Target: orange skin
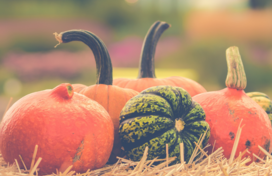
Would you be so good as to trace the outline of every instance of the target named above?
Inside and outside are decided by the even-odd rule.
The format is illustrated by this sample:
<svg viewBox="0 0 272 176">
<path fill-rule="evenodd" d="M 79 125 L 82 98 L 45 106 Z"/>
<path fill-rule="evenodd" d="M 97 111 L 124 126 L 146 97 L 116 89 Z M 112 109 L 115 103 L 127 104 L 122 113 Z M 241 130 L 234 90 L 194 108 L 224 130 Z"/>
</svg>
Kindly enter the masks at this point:
<svg viewBox="0 0 272 176">
<path fill-rule="evenodd" d="M 245 156 L 249 156 L 253 159 L 253 152 L 261 158 L 264 158 L 265 154 L 258 148 L 258 144 L 259 145 L 271 153 L 272 145 L 269 143 L 272 138 L 272 131 L 268 115 L 265 112 L 258 104 L 249 97 L 246 94 L 243 90 L 239 90 L 231 88 L 226 88 L 219 91 L 208 92 L 194 96 L 193 100 L 197 102 L 201 105 L 204 110 L 206 114 L 206 121 L 210 124 L 211 134 L 209 142 L 212 146 L 216 140 L 214 151 L 220 147 L 223 147 L 224 151 L 223 153 L 227 159 L 230 157 L 232 149 L 240 122 L 243 118 L 242 125 L 243 126 L 240 138 L 235 157 L 239 157 L 239 152 L 243 152 L 246 148 L 251 154 L 246 153 Z M 212 147 L 208 148 L 210 154 L 211 153 Z"/>
<path fill-rule="evenodd" d="M 106 163 L 110 155 L 114 139 L 114 133 L 113 124 L 109 115 L 105 109 L 96 102 L 80 94 L 72 92 L 69 96 L 65 87 L 70 84 L 64 83 L 51 90 L 45 90 L 27 95 L 16 102 L 7 112 L 0 126 L 0 147 L 2 155 L 5 161 L 9 163 L 14 163 L 15 158 L 19 163 L 20 167 L 24 168 L 19 157 L 21 155 L 26 166 L 29 170 L 35 146 L 38 145 L 36 160 L 40 157 L 42 158 L 41 162 L 38 167 L 40 169 L 38 174 L 51 174 L 57 170 L 62 172 L 73 164 L 72 170 L 83 173 L 89 169 L 93 170 L 103 167 Z"/>
<path fill-rule="evenodd" d="M 137 91 L 140 92 L 146 89 L 154 86 L 165 85 L 175 86 L 180 87 L 184 89 L 192 96 L 196 95 L 200 93 L 206 92 L 206 89 L 198 83 L 190 79 L 183 77 L 174 76 L 170 77 L 161 79 L 153 78 L 146 78 L 132 79 L 122 78 L 114 79 L 113 81 L 113 85 L 116 85 L 125 88 L 129 88 Z"/>
<path fill-rule="evenodd" d="M 114 145 L 112 151 L 112 153 L 109 159 L 109 163 L 113 163 L 117 161 L 116 155 L 121 157 L 125 155 L 121 149 L 121 142 L 119 136 L 119 119 L 120 113 L 122 109 L 125 105 L 127 101 L 138 94 L 138 92 L 130 89 L 122 88 L 118 87 L 118 86 L 102 84 L 96 84 L 88 87 L 81 84 L 76 84 L 78 92 L 97 102 L 105 108 L 109 114 L 113 122 L 114 126 Z M 81 85 L 82 87 L 79 86 Z"/>
</svg>

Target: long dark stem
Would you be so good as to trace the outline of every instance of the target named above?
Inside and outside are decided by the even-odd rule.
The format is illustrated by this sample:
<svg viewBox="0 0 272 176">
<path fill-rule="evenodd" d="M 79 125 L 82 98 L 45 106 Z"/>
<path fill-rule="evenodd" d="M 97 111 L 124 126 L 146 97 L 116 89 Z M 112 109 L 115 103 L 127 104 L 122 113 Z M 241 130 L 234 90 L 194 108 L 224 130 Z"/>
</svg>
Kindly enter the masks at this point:
<svg viewBox="0 0 272 176">
<path fill-rule="evenodd" d="M 112 85 L 112 65 L 110 56 L 106 47 L 102 40 L 100 39 L 94 34 L 88 31 L 84 30 L 69 30 L 56 35 L 56 39 L 61 43 L 67 43 L 73 41 L 80 41 L 86 44 L 92 51 L 95 59 L 97 71 L 97 79 L 96 84 L 101 84 Z"/>
<path fill-rule="evenodd" d="M 157 44 L 160 37 L 164 31 L 170 27 L 170 26 L 168 23 L 159 21 L 156 21 L 150 28 L 148 31 L 148 32 L 145 37 L 143 44 L 142 51 L 140 59 L 139 71 L 138 78 L 153 78 L 157 77 L 155 75 L 154 58 Z"/>
</svg>

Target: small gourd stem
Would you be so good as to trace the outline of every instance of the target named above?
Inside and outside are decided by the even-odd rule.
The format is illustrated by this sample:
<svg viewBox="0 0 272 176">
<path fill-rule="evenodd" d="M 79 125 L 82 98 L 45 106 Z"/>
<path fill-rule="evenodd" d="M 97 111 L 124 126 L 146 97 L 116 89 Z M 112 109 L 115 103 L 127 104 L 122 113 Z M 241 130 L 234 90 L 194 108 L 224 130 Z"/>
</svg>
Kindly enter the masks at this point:
<svg viewBox="0 0 272 176">
<path fill-rule="evenodd" d="M 61 35 L 61 42 L 66 43 L 73 41 L 80 41 L 86 44 L 92 51 L 95 59 L 97 72 L 97 79 L 96 84 L 101 84 L 112 85 L 112 65 L 110 56 L 106 47 L 102 40 L 100 39 L 94 34 L 88 31 L 84 30 L 71 30 L 60 33 L 59 36 Z"/>
<path fill-rule="evenodd" d="M 226 50 L 226 55 L 228 70 L 227 77 L 225 83 L 228 88 L 231 88 L 239 90 L 243 90 L 246 88 L 247 82 L 246 76 L 241 58 L 238 47 L 234 46 L 230 47 Z"/>
<path fill-rule="evenodd" d="M 157 44 L 160 37 L 164 31 L 170 27 L 170 26 L 168 23 L 159 21 L 156 21 L 150 28 L 148 31 L 148 32 L 145 37 L 142 48 L 142 51 L 140 59 L 139 70 L 138 78 L 156 78 L 155 73 L 154 61 L 154 57 L 156 49 Z"/>
</svg>

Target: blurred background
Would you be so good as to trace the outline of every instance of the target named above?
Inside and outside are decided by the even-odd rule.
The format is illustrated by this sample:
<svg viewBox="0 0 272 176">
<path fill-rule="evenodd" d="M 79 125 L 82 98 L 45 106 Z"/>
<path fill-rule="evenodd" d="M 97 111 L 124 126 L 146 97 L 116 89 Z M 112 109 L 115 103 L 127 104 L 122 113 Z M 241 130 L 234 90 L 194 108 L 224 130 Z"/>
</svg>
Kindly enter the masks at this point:
<svg viewBox="0 0 272 176">
<path fill-rule="evenodd" d="M 113 67 L 114 77 L 128 77 L 136 78 L 138 74 L 138 65 L 143 40 L 150 26 L 157 20 L 168 22 L 172 26 L 161 36 L 156 50 L 155 61 L 156 72 L 158 77 L 173 76 L 184 76 L 195 80 L 204 86 L 209 91 L 225 88 L 225 81 L 227 70 L 225 52 L 228 47 L 235 45 L 239 47 L 247 76 L 248 84 L 245 91 L 261 91 L 272 97 L 272 3 L 268 0 L 113 0 L 74 0 L 44 1 L 40 0 L 10 1 L 0 0 L 0 118 L 2 117 L 11 97 L 13 98 L 11 104 L 20 98 L 30 93 L 46 89 L 51 89 L 63 82 L 76 83 L 91 85 L 95 83 L 96 78 L 95 64 L 91 50 L 82 43 L 78 42 L 73 42 L 66 44 L 62 44 L 54 48 L 57 43 L 53 34 L 72 29 L 83 29 L 91 31 L 103 40 L 107 47 L 111 56 Z M 165 72 L 160 72 L 160 68 L 164 70 L 176 70 L 169 75 Z"/>
</svg>

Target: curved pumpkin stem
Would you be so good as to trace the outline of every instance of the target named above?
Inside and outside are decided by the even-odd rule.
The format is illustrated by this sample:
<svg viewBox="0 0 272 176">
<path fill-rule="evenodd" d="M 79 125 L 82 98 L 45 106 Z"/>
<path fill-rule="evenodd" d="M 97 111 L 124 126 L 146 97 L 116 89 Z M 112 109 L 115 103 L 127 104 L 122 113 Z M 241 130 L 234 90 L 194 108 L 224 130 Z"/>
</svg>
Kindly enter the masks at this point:
<svg viewBox="0 0 272 176">
<path fill-rule="evenodd" d="M 236 89 L 241 90 L 245 89 L 247 84 L 246 74 L 245 73 L 244 68 L 239 51 L 238 47 L 234 46 L 233 47 L 229 47 L 226 51 L 226 55 L 227 61 L 228 70 L 227 77 L 225 83 L 228 88 L 232 88 Z"/>
<path fill-rule="evenodd" d="M 142 51 L 140 59 L 139 73 L 138 78 L 156 78 L 155 74 L 154 61 L 154 57 L 157 44 L 158 41 L 161 35 L 164 31 L 170 27 L 170 26 L 168 23 L 164 22 L 156 21 L 150 28 L 148 32 L 145 37 L 143 44 L 144 42 L 144 44 L 142 48 Z"/>
<path fill-rule="evenodd" d="M 106 47 L 102 40 L 97 37 L 97 36 L 90 32 L 85 30 L 68 30 L 70 31 L 61 32 L 60 34 L 54 33 L 55 36 L 57 41 L 59 41 L 59 43 L 67 43 L 73 41 L 80 41 L 86 44 L 92 51 L 93 52 L 96 64 L 97 72 L 97 79 L 96 84 L 101 84 L 112 85 L 112 65 L 110 56 Z"/>
</svg>

